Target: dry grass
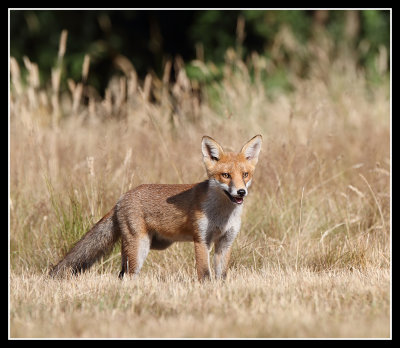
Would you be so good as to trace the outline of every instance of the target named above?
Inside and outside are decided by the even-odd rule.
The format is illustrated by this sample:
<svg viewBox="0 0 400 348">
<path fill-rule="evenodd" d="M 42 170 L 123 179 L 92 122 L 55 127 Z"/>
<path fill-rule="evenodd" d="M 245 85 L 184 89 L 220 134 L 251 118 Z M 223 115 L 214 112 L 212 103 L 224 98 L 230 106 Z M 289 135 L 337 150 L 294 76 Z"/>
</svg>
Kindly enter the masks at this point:
<svg viewBox="0 0 400 348">
<path fill-rule="evenodd" d="M 390 302 L 387 296 L 390 279 L 388 271 L 379 270 L 349 273 L 344 271 L 317 273 L 305 270 L 297 271 L 285 271 L 264 267 L 255 271 L 243 268 L 233 270 L 226 282 L 198 283 L 194 278 L 181 271 L 166 275 L 161 271 L 145 272 L 140 278 L 120 281 L 114 275 L 89 273 L 74 279 L 60 281 L 49 279 L 42 275 L 29 273 L 11 276 L 12 309 L 11 316 L 11 337 L 232 337 L 389 337 L 389 314 Z"/>
<path fill-rule="evenodd" d="M 65 49 L 60 46 L 58 66 L 54 68 L 52 86 L 44 88 L 38 81 L 38 67 L 26 57 L 25 64 L 29 72 L 27 85 L 20 80 L 18 64 L 11 58 L 10 134 L 10 337 L 390 337 L 390 159 L 389 88 L 387 83 L 371 87 L 352 59 L 343 53 L 334 59 L 321 53 L 329 51 L 329 42 L 321 41 L 304 48 L 309 55 L 310 77 L 300 79 L 294 68 L 287 73 L 295 92 L 270 94 L 262 76 L 274 71 L 280 54 L 270 60 L 255 55 L 246 63 L 238 59 L 233 51 L 228 52 L 223 79 L 200 97 L 195 83 L 188 79 L 179 61 L 166 64 L 166 72 L 175 64 L 178 72 L 176 82 L 169 82 L 167 72 L 162 80 L 149 75 L 142 85 L 129 62 L 121 56 L 119 62 L 124 75 L 111 81 L 103 99 L 99 99 L 86 84 L 90 58 L 85 59 L 82 81 L 69 81 L 69 92 L 59 92 L 59 76 Z M 139 279 L 118 281 L 119 246 L 88 273 L 72 279 L 61 281 L 49 280 L 44 274 L 89 227 L 112 207 L 122 193 L 142 183 L 185 183 L 201 181 L 206 177 L 201 161 L 200 143 L 202 135 L 209 134 L 227 147 L 238 151 L 243 143 L 259 132 L 264 138 L 263 149 L 250 194 L 245 204 L 241 232 L 234 244 L 229 279 L 224 283 L 198 284 L 195 279 L 193 246 L 188 243 L 176 244 L 164 252 L 151 251 Z M 196 63 L 204 70 L 212 69 L 200 61 Z M 286 45 L 281 38 L 277 45 Z"/>
</svg>

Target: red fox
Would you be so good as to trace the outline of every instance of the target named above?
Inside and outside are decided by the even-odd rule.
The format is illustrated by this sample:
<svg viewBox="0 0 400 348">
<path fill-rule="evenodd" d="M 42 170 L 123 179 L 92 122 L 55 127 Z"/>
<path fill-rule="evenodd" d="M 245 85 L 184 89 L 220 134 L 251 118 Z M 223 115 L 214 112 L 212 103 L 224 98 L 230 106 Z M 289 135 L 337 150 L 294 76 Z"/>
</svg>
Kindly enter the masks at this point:
<svg viewBox="0 0 400 348">
<path fill-rule="evenodd" d="M 162 250 L 179 241 L 194 241 L 197 276 L 200 281 L 211 277 L 209 255 L 212 242 L 215 246 L 214 259 L 214 274 L 217 279 L 225 279 L 232 244 L 240 229 L 243 202 L 248 192 L 261 148 L 262 136 L 256 135 L 244 145 L 239 153 L 227 152 L 213 139 L 207 135 L 202 138 L 202 148 L 203 160 L 209 179 L 196 184 L 143 184 L 123 194 L 112 209 L 83 236 L 57 265 L 50 270 L 50 276 L 61 275 L 68 270 L 74 274 L 86 270 L 97 260 L 111 250 L 112 246 L 121 238 L 121 247 L 122 269 L 118 277 L 123 278 L 125 273 L 133 275 L 138 274 L 150 249 Z"/>
</svg>

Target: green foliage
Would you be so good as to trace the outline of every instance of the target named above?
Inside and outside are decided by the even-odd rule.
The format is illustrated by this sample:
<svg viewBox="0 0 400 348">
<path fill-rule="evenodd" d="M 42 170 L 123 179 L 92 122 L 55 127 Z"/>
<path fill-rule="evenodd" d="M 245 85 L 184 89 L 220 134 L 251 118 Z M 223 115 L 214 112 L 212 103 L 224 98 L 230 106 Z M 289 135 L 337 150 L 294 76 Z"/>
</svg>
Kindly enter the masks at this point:
<svg viewBox="0 0 400 348">
<path fill-rule="evenodd" d="M 367 11 L 362 11 L 361 16 L 363 24 L 362 41 L 365 48 L 361 55 L 360 60 L 361 65 L 365 67 L 369 75 L 370 82 L 377 83 L 382 82 L 382 70 L 388 70 L 390 51 L 390 33 L 388 29 L 390 25 L 390 16 L 389 11 L 383 11 L 369 10 Z"/>
<path fill-rule="evenodd" d="M 373 48 L 377 48 L 381 45 L 384 45 L 385 47 L 389 47 L 390 41 L 390 34 L 388 29 L 390 24 L 390 15 L 389 11 L 365 10 L 367 11 L 361 11 L 361 16 L 363 23 L 363 29 L 362 38 L 367 39 Z"/>
<path fill-rule="evenodd" d="M 302 10 L 294 11 L 281 10 L 273 11 L 263 11 L 252 10 L 248 11 L 242 11 L 248 25 L 248 29 L 246 31 L 253 33 L 263 39 L 266 43 L 271 42 L 279 31 L 282 25 L 286 25 L 290 27 L 298 39 L 304 43 L 309 39 L 311 32 L 312 11 L 306 11 Z"/>
<path fill-rule="evenodd" d="M 67 50 L 63 64 L 64 71 L 63 78 L 67 76 L 77 81 L 81 80 L 81 71 L 84 54 L 89 54 L 91 59 L 88 83 L 102 94 L 111 76 L 120 73 L 114 62 L 118 55 L 123 55 L 131 62 L 142 79 L 150 71 L 154 71 L 158 76 L 162 76 L 165 61 L 180 55 L 186 63 L 188 76 L 204 84 L 208 84 L 221 78 L 221 67 L 224 63 L 226 51 L 230 48 L 236 49 L 245 61 L 254 51 L 268 58 L 283 28 L 290 29 L 299 46 L 305 46 L 321 32 L 326 32 L 334 42 L 334 53 L 347 43 L 357 58 L 359 66 L 367 70 L 372 82 L 381 82 L 379 75 L 389 65 L 390 49 L 390 12 L 386 10 L 361 10 L 355 11 L 332 10 L 328 11 L 302 10 L 187 10 L 180 11 L 144 10 L 121 11 L 99 10 L 65 10 L 61 11 L 43 10 L 11 10 L 10 15 L 10 53 L 22 64 L 22 57 L 26 55 L 40 66 L 41 81 L 49 81 L 50 73 L 56 62 L 60 35 L 63 29 L 68 30 Z M 280 62 L 278 72 L 267 78 L 280 88 L 290 89 L 285 71 L 291 72 L 292 66 L 288 63 L 295 53 L 285 50 L 285 62 Z M 217 72 L 205 73 L 189 64 L 194 59 L 204 59 L 204 63 L 213 62 L 217 68 Z M 351 25 L 359 28 L 354 37 L 348 37 L 348 29 Z M 239 19 L 243 21 L 244 27 L 240 30 Z M 199 58 L 199 46 L 202 52 Z"/>
</svg>

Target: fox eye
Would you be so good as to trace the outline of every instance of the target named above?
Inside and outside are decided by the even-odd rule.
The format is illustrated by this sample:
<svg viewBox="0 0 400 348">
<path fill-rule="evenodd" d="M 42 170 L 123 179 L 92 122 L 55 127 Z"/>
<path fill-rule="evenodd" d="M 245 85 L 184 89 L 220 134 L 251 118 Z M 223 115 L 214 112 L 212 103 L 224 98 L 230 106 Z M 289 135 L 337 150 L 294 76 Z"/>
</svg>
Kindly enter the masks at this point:
<svg viewBox="0 0 400 348">
<path fill-rule="evenodd" d="M 221 177 L 228 178 L 226 179 L 230 178 L 230 174 L 228 173 L 222 173 L 221 175 L 223 176 Z"/>
<path fill-rule="evenodd" d="M 243 174 L 243 178 L 247 178 L 248 176 L 248 172 L 244 172 Z"/>
</svg>

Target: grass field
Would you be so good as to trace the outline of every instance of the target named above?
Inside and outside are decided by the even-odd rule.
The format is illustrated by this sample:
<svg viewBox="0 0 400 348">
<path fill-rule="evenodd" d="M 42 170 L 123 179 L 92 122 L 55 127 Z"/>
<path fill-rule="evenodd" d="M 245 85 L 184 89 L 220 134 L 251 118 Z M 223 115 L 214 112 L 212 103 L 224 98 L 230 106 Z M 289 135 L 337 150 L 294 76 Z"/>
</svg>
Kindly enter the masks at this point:
<svg viewBox="0 0 400 348">
<path fill-rule="evenodd" d="M 245 63 L 229 51 L 222 80 L 211 85 L 200 97 L 196 83 L 188 79 L 179 61 L 175 61 L 177 74 L 175 82 L 168 79 L 169 62 L 163 79 L 150 75 L 140 84 L 132 66 L 122 59 L 120 64 L 124 74 L 112 80 L 102 99 L 85 84 L 89 66 L 88 58 L 83 65 L 82 81 L 68 81 L 68 91 L 60 92 L 59 67 L 54 68 L 52 81 L 48 84 L 39 81 L 39 68 L 26 57 L 24 63 L 28 73 L 25 84 L 21 76 L 21 67 L 11 58 L 9 218 L 9 334 L 11 338 L 36 337 L 327 337 L 391 337 L 390 144 L 390 90 L 387 76 L 379 85 L 370 83 L 362 69 L 357 68 L 352 57 L 343 52 L 334 58 L 324 53 L 329 51 L 329 41 L 308 46 L 309 72 L 307 78 L 300 77 L 295 67 L 286 74 L 294 89 L 290 92 L 270 91 L 267 77 L 276 67 L 276 61 L 255 55 Z M 190 183 L 205 180 L 200 144 L 202 135 L 210 135 L 227 149 L 238 151 L 247 140 L 259 133 L 263 135 L 264 143 L 249 196 L 244 205 L 241 231 L 234 244 L 228 277 L 225 282 L 197 283 L 192 243 L 178 243 L 163 252 L 151 251 L 138 278 L 120 281 L 117 276 L 120 266 L 119 246 L 87 273 L 68 279 L 48 279 L 47 272 L 88 228 L 110 210 L 121 194 L 142 183 Z M 206 72 L 209 67 L 198 60 L 197 65 Z M 60 65 L 65 50 L 60 49 Z"/>
<path fill-rule="evenodd" d="M 139 279 L 121 281 L 113 274 L 97 274 L 92 272 L 66 281 L 55 281 L 31 272 L 21 275 L 11 275 L 12 309 L 11 337 L 178 337 L 182 338 L 205 337 L 389 337 L 389 313 L 390 303 L 388 296 L 390 278 L 388 271 L 378 270 L 361 272 L 333 271 L 318 273 L 306 270 L 280 270 L 265 266 L 256 270 L 242 267 L 235 269 L 225 283 L 214 281 L 201 285 L 188 273 L 181 270 L 167 275 L 161 270 L 154 271 L 148 268 Z"/>
</svg>

